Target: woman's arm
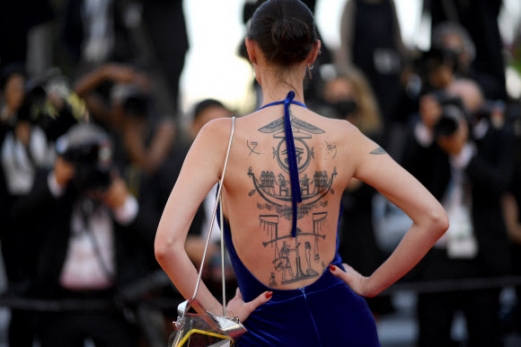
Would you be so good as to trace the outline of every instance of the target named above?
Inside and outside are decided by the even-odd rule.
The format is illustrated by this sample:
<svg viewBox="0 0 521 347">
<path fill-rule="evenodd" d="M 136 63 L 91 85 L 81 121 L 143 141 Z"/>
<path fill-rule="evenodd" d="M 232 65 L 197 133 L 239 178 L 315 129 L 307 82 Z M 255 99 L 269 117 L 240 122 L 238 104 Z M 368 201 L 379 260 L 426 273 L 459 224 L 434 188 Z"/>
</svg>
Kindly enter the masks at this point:
<svg viewBox="0 0 521 347">
<path fill-rule="evenodd" d="M 183 166 L 162 214 L 158 227 L 154 246 L 156 259 L 172 281 L 177 290 L 187 299 L 192 297 L 198 276 L 198 271 L 195 267 L 185 251 L 185 243 L 189 228 L 197 209 L 215 183 L 219 180 L 225 155 L 227 141 L 231 127 L 231 120 L 218 120 L 209 123 L 202 129 L 195 140 L 186 157 Z M 221 305 L 202 282 L 197 297 L 205 308 L 214 312 Z"/>
<path fill-rule="evenodd" d="M 413 223 L 395 250 L 387 260 L 369 277 L 362 276 L 349 266 L 346 273 L 333 267 L 332 272 L 343 279 L 354 291 L 363 296 L 372 297 L 380 293 L 398 280 L 414 267 L 425 255 L 448 228 L 448 219 L 442 206 L 423 185 L 397 163 L 375 143 L 356 131 L 355 140 L 358 144 L 356 151 L 353 155 L 355 159 L 355 177 L 374 187 L 391 202 L 404 211 L 411 219 Z"/>
<path fill-rule="evenodd" d="M 165 206 L 158 228 L 154 245 L 156 258 L 179 292 L 187 299 L 192 297 L 198 277 L 198 270 L 194 266 L 185 249 L 185 243 L 190 225 L 198 208 L 210 190 L 220 178 L 222 171 L 231 129 L 231 119 L 219 119 L 210 122 L 202 128 L 187 155 L 177 181 Z M 229 303 L 228 309 L 243 322 L 255 308 L 269 299 L 264 293 L 252 302 L 244 303 L 239 291 L 237 297 Z M 222 305 L 210 292 L 202 281 L 197 294 L 198 300 L 204 308 L 216 314 L 222 314 Z"/>
</svg>

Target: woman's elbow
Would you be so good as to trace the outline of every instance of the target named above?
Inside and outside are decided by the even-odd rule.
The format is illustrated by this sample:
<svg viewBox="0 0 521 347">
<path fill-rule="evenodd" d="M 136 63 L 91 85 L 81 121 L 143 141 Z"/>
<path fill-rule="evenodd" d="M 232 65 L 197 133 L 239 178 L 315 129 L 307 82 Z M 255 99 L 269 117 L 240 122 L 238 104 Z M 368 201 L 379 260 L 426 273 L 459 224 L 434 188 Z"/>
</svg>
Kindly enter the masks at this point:
<svg viewBox="0 0 521 347">
<path fill-rule="evenodd" d="M 430 228 L 435 236 L 437 240 L 446 232 L 449 227 L 449 220 L 447 214 L 443 208 L 439 208 L 431 212 L 429 219 Z"/>
<path fill-rule="evenodd" d="M 157 261 L 160 265 L 164 263 L 168 257 L 169 253 L 168 248 L 163 245 L 156 240 L 155 244 L 154 245 L 154 254 Z"/>
<path fill-rule="evenodd" d="M 167 263 L 169 258 L 171 258 L 174 253 L 174 243 L 166 239 L 160 237 L 156 237 L 154 244 L 154 254 L 156 259 L 158 263 L 162 266 Z"/>
</svg>

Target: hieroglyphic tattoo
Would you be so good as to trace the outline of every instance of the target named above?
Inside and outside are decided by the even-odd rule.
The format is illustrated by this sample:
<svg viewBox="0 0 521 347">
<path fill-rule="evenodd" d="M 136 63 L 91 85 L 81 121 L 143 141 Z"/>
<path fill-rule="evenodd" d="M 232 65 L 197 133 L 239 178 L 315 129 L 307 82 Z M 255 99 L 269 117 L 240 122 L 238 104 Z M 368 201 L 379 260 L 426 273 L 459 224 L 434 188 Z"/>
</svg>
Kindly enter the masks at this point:
<svg viewBox="0 0 521 347">
<path fill-rule="evenodd" d="M 320 273 L 313 269 L 313 261 L 318 264 L 321 259 L 318 246 L 318 242 L 319 238 L 325 239 L 325 235 L 320 233 L 322 226 L 325 222 L 327 216 L 327 212 L 321 212 L 317 213 L 313 213 L 313 232 L 304 232 L 299 229 L 297 231 L 297 236 L 292 240 L 290 234 L 279 235 L 279 228 L 278 230 L 279 219 L 279 215 L 260 215 L 260 221 L 263 227 L 269 233 L 269 240 L 262 243 L 264 247 L 271 246 L 274 251 L 273 262 L 274 271 L 270 272 L 269 284 L 273 287 L 278 285 L 275 272 L 281 273 L 281 284 L 287 284 L 318 276 Z M 298 241 L 304 237 L 304 250 L 305 264 L 302 264 L 300 251 L 301 242 Z M 290 244 L 294 244 L 293 248 Z M 294 256 L 291 252 L 295 252 Z"/>
<path fill-rule="evenodd" d="M 386 154 L 386 151 L 381 147 L 379 147 L 370 152 L 370 154 L 378 155 L 381 154 Z"/>
<path fill-rule="evenodd" d="M 291 123 L 294 134 L 295 147 L 297 156 L 298 171 L 301 172 L 307 168 L 311 160 L 314 156 L 314 148 L 309 148 L 305 141 L 306 140 L 311 138 L 313 134 L 322 134 L 324 131 L 308 123 L 291 116 Z M 259 129 L 260 132 L 265 133 L 273 133 L 274 138 L 280 139 L 278 146 L 273 149 L 274 158 L 277 158 L 278 164 L 285 172 L 289 172 L 289 165 L 287 161 L 287 155 L 285 147 L 286 142 L 284 130 L 284 119 L 281 118 Z"/>
<path fill-rule="evenodd" d="M 269 274 L 268 282 L 271 287 L 295 282 L 318 276 L 324 269 L 324 262 L 321 258 L 318 245 L 319 239 L 325 239 L 326 235 L 321 233 L 323 226 L 326 222 L 328 212 L 323 210 L 327 205 L 325 198 L 328 193 L 334 194 L 332 187 L 334 178 L 337 174 L 335 167 L 332 172 L 322 171 L 316 171 L 311 178 L 304 171 L 314 158 L 314 149 L 307 144 L 314 134 L 323 134 L 323 130 L 292 116 L 291 120 L 296 150 L 297 164 L 300 177 L 300 186 L 302 201 L 298 207 L 298 219 L 311 218 L 313 226 L 311 230 L 303 230 L 297 228 L 295 237 L 291 237 L 291 230 L 279 231 L 279 218 L 290 220 L 293 212 L 291 205 L 292 198 L 291 194 L 285 135 L 283 117 L 259 129 L 260 132 L 272 134 L 274 139 L 279 139 L 278 145 L 273 148 L 273 157 L 277 162 L 281 171 L 267 170 L 256 172 L 250 166 L 247 174 L 251 177 L 254 188 L 248 195 L 252 196 L 257 192 L 264 202 L 257 202 L 257 209 L 269 211 L 268 214 L 259 214 L 261 226 L 268 232 L 269 239 L 263 242 L 264 247 L 272 247 L 274 252 L 272 263 L 274 268 Z M 336 156 L 336 146 L 326 143 L 329 155 Z M 305 259 L 301 263 L 301 255 Z"/>
<path fill-rule="evenodd" d="M 332 144 L 329 144 L 326 140 L 327 150 L 328 152 L 333 153 L 333 158 L 335 158 L 337 153 L 337 150 L 336 145 Z"/>
<path fill-rule="evenodd" d="M 253 154 L 252 153 L 256 154 L 260 154 L 260 153 L 255 151 L 255 149 L 258 145 L 258 142 L 249 142 L 247 139 L 247 146 L 250 151 L 249 155 Z"/>
</svg>

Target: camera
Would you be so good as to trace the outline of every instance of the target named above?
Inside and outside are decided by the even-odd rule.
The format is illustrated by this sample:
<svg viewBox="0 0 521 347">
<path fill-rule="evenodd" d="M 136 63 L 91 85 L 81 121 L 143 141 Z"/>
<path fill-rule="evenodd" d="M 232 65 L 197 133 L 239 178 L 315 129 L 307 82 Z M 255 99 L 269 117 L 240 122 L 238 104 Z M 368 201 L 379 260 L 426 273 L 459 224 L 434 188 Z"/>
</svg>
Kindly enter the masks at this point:
<svg viewBox="0 0 521 347">
<path fill-rule="evenodd" d="M 451 136 L 457 131 L 460 121 L 464 120 L 468 122 L 468 117 L 466 114 L 462 99 L 459 97 L 449 96 L 442 93 L 436 93 L 435 97 L 441 108 L 441 115 L 434 127 L 434 133 L 436 137 L 443 136 Z"/>
<path fill-rule="evenodd" d="M 131 117 L 146 118 L 149 111 L 150 100 L 148 94 L 141 92 L 137 92 L 130 95 L 123 101 L 123 107 L 125 114 Z"/>
<path fill-rule="evenodd" d="M 69 130 L 72 126 L 85 117 L 87 113 L 84 101 L 71 91 L 66 77 L 62 75 L 59 69 L 51 69 L 45 73 L 26 82 L 24 88 L 24 100 L 17 112 L 17 120 L 30 122 L 36 124 L 43 129 L 49 140 L 54 141 Z"/>
<path fill-rule="evenodd" d="M 57 97 L 65 101 L 67 105 L 67 100 L 71 92 L 66 77 L 62 75 L 59 69 L 53 68 L 38 76 L 28 80 L 25 84 L 25 94 L 24 101 L 18 113 L 18 118 L 21 119 L 36 122 L 40 122 L 47 116 L 51 118 L 56 118 L 58 111 L 48 100 L 48 95 L 52 93 Z"/>
<path fill-rule="evenodd" d="M 66 134 L 59 138 L 56 144 L 57 153 L 65 160 L 73 164 L 75 168 L 74 175 L 71 182 L 80 192 L 93 191 L 106 191 L 112 182 L 111 175 L 113 169 L 112 154 L 112 145 L 109 137 L 101 128 L 95 125 L 87 123 L 81 123 L 72 127 Z"/>
<path fill-rule="evenodd" d="M 146 118 L 150 112 L 151 102 L 151 98 L 149 94 L 137 85 L 131 84 L 119 84 L 113 87 L 112 96 L 112 100 L 121 103 L 125 115 L 129 117 L 142 118 Z"/>
</svg>

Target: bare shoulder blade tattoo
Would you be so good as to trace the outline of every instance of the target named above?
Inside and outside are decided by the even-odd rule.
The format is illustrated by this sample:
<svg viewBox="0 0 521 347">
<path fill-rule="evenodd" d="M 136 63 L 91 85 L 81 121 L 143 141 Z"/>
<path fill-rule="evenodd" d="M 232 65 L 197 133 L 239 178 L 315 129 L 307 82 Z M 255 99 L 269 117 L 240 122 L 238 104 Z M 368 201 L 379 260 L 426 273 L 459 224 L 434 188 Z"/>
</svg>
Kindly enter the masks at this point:
<svg viewBox="0 0 521 347">
<path fill-rule="evenodd" d="M 257 204 L 260 225 L 266 232 L 266 237 L 262 244 L 264 248 L 270 247 L 273 251 L 270 273 L 265 274 L 271 287 L 292 283 L 319 276 L 327 266 L 321 258 L 318 243 L 327 236 L 321 232 L 329 216 L 326 210 L 328 203 L 326 198 L 328 194 L 334 194 L 333 182 L 337 174 L 335 167 L 332 171 L 315 171 L 310 178 L 305 170 L 315 158 L 314 151 L 309 142 L 315 134 L 323 134 L 323 130 L 292 116 L 291 120 L 293 129 L 302 200 L 298 207 L 298 220 L 309 219 L 311 227 L 309 231 L 298 228 L 295 238 L 291 237 L 291 230 L 280 230 L 279 225 L 279 219 L 291 220 L 292 215 L 290 182 L 283 122 L 279 119 L 259 129 L 259 132 L 272 134 L 273 138 L 278 140 L 273 149 L 273 158 L 277 164 L 278 168 L 261 170 L 250 167 L 247 174 L 252 180 L 252 190 L 248 193 L 249 197 L 256 195 L 262 199 Z M 327 143 L 327 151 L 336 153 L 336 146 Z"/>
<path fill-rule="evenodd" d="M 387 154 L 387 152 L 381 147 L 379 147 L 370 152 L 370 154 L 377 155 L 383 154 Z"/>
</svg>

